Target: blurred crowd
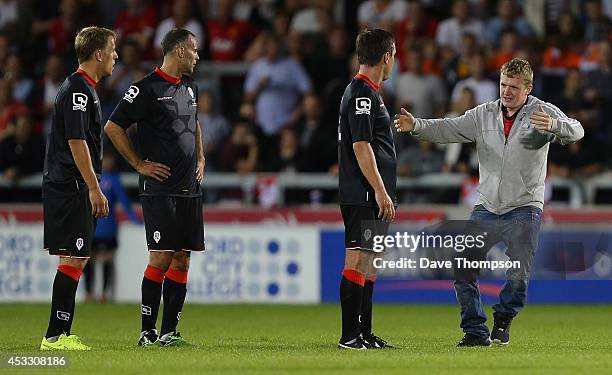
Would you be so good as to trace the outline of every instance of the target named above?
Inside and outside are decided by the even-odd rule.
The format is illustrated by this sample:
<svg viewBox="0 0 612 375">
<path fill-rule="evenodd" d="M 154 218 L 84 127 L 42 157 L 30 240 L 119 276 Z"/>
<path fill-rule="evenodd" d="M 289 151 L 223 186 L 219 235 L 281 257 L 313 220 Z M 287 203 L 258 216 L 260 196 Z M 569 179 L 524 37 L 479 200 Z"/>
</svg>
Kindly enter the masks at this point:
<svg viewBox="0 0 612 375">
<path fill-rule="evenodd" d="M 167 30 L 184 26 L 195 34 L 199 45 L 201 62 L 221 64 L 243 63 L 245 73 L 220 76 L 219 87 L 208 86 L 202 67 L 194 73 L 201 85 L 198 103 L 199 117 L 203 132 L 208 170 L 240 173 L 285 171 L 337 173 L 337 131 L 339 100 L 358 67 L 354 50 L 355 35 L 363 28 L 384 28 L 395 33 L 397 54 L 394 72 L 381 88 L 388 108 L 395 114 L 403 106 L 419 118 L 458 116 L 471 107 L 498 98 L 499 67 L 513 56 L 530 60 L 535 74 L 533 94 L 558 106 L 569 116 L 579 119 L 587 131 L 584 140 L 568 147 L 551 146 L 549 174 L 572 178 L 590 177 L 610 168 L 612 144 L 612 91 L 612 0 L 336 0 L 117 0 L 0 0 L 0 173 L 9 181 L 42 170 L 45 136 L 49 130 L 55 95 L 64 78 L 77 68 L 73 36 L 82 27 L 94 24 L 111 28 L 118 32 L 118 63 L 113 74 L 97 87 L 106 118 L 129 87 L 161 62 L 160 42 Z M 420 176 L 432 173 L 478 173 L 474 148 L 469 145 L 442 147 L 399 135 L 397 141 L 400 176 Z M 420 197 L 426 200 L 436 198 L 426 193 Z"/>
</svg>

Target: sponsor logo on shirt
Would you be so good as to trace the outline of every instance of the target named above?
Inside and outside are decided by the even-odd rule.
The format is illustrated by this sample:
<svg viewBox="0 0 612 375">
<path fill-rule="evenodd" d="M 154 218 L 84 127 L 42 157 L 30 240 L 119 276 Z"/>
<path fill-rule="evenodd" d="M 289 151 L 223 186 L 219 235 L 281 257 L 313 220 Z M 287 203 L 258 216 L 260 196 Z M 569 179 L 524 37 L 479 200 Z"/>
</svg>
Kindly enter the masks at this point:
<svg viewBox="0 0 612 375">
<path fill-rule="evenodd" d="M 355 112 L 356 115 L 365 114 L 370 115 L 371 107 L 371 99 L 366 97 L 358 97 L 357 99 L 356 97 Z"/>
<path fill-rule="evenodd" d="M 170 96 L 164 96 L 162 97 L 158 97 L 157 100 L 159 101 L 170 100 L 174 97 Z"/>
<path fill-rule="evenodd" d="M 73 110 L 79 110 L 85 112 L 88 100 L 88 96 L 82 93 L 73 93 L 72 102 L 73 100 Z"/>
<path fill-rule="evenodd" d="M 139 93 L 139 88 L 133 85 L 131 85 L 125 94 L 123 99 L 130 103 L 133 103 L 133 101 L 137 96 Z"/>
</svg>

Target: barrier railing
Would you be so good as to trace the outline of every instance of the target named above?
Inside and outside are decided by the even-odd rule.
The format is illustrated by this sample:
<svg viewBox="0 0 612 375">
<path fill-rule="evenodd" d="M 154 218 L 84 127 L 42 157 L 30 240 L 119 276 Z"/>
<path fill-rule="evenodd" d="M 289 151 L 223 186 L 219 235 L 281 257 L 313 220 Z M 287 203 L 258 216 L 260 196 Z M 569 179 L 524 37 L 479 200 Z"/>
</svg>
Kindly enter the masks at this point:
<svg viewBox="0 0 612 375">
<path fill-rule="evenodd" d="M 243 193 L 243 202 L 252 204 L 255 200 L 257 183 L 260 179 L 273 178 L 278 192 L 277 202 L 282 205 L 285 201 L 285 193 L 287 189 L 336 189 L 338 185 L 338 179 L 335 175 L 312 173 L 281 173 L 277 174 L 261 173 L 243 175 L 228 173 L 211 172 L 206 175 L 203 184 L 203 189 L 240 189 Z M 579 181 L 556 177 L 550 179 L 550 183 L 553 189 L 567 189 L 569 198 L 567 202 L 571 207 L 580 207 L 585 204 L 591 204 L 594 200 L 596 190 L 600 188 L 612 188 L 612 173 L 608 173 Z M 454 188 L 459 190 L 465 177 L 461 174 L 430 174 L 415 178 L 399 177 L 397 186 L 398 190 L 423 189 L 430 189 L 434 190 Z M 40 188 L 43 175 L 38 174 L 21 179 L 16 183 L 12 183 L 0 177 L 0 190 L 4 188 Z M 138 185 L 138 175 L 134 173 L 122 173 L 120 176 L 125 188 L 136 189 Z"/>
</svg>

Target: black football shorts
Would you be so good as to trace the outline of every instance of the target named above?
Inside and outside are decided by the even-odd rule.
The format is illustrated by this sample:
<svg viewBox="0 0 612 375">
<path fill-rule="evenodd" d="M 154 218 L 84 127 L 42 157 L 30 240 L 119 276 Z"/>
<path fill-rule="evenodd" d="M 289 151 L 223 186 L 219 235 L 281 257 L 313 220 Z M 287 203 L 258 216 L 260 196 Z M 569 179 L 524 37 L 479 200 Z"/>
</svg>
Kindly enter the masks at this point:
<svg viewBox="0 0 612 375">
<path fill-rule="evenodd" d="M 52 255 L 79 258 L 90 258 L 91 247 L 96 225 L 96 220 L 92 214 L 92 207 L 89 198 L 89 189 L 82 189 L 77 194 L 68 196 L 48 198 L 43 198 L 44 232 L 44 248 Z"/>
<path fill-rule="evenodd" d="M 340 205 L 345 228 L 345 246 L 347 250 L 351 250 L 374 251 L 374 237 L 387 235 L 389 223 L 378 218 L 378 213 L 379 209 L 376 207 L 372 207 L 348 205 Z"/>
<path fill-rule="evenodd" d="M 141 200 L 145 225 L 147 244 L 149 251 L 178 251 L 182 250 L 195 251 L 201 251 L 205 250 L 204 239 L 203 212 L 203 202 L 202 197 L 149 196 L 142 196 Z"/>
</svg>

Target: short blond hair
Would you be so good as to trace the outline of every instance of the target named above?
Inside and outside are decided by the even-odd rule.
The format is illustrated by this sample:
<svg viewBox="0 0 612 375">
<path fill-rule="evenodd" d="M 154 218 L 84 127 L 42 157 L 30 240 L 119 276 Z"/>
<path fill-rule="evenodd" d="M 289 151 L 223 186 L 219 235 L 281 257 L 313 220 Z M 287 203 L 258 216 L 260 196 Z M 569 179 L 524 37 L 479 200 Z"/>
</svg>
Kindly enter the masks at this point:
<svg viewBox="0 0 612 375">
<path fill-rule="evenodd" d="M 530 86 L 533 81 L 533 71 L 528 61 L 523 59 L 518 58 L 514 58 L 502 65 L 501 70 L 501 74 L 511 78 L 518 77 L 522 78 L 526 86 Z"/>
<path fill-rule="evenodd" d="M 110 37 L 115 39 L 117 35 L 114 31 L 106 28 L 94 26 L 90 26 L 82 29 L 77 33 L 75 40 L 75 47 L 77 58 L 79 63 L 82 63 L 90 59 L 95 51 L 106 47 Z"/>
</svg>

